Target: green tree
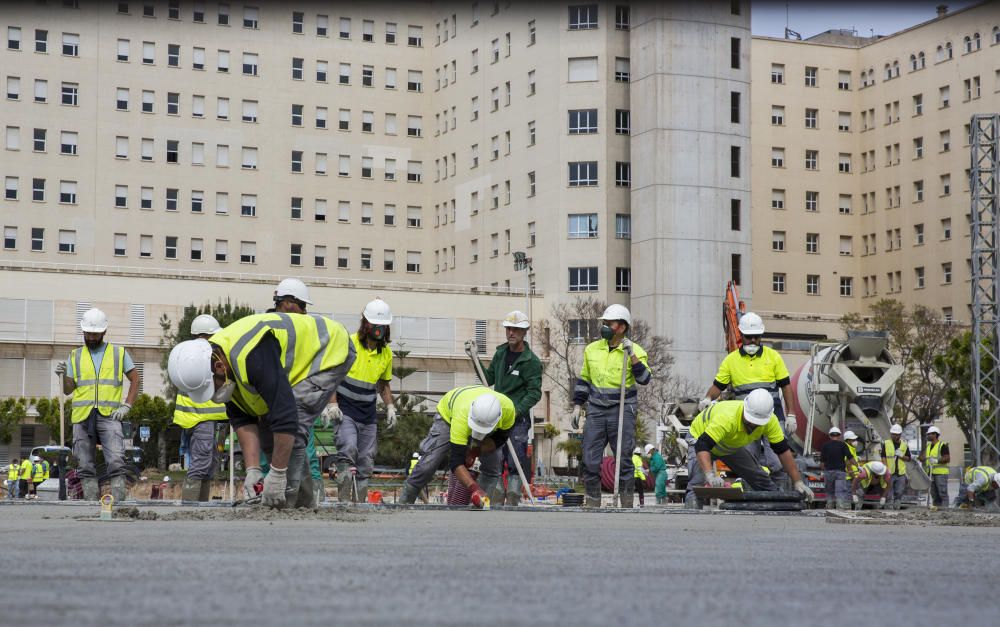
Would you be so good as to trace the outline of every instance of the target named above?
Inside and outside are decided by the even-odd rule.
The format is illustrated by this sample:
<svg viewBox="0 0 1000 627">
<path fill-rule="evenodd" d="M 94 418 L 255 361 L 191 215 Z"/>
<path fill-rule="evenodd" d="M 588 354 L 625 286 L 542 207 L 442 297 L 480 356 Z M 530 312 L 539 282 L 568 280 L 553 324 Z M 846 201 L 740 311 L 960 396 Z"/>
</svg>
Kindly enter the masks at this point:
<svg viewBox="0 0 1000 627">
<path fill-rule="evenodd" d="M 582 456 L 582 440 L 575 437 L 570 437 L 559 442 L 556 446 L 556 450 L 566 454 L 568 461 L 567 468 L 572 468 L 577 460 Z"/>
<path fill-rule="evenodd" d="M 137 425 L 150 427 L 150 441 L 141 444 L 145 459 L 156 459 L 158 468 L 167 469 L 167 444 L 166 431 L 172 424 L 174 402 L 169 402 L 160 397 L 140 393 L 128 415 L 127 421 Z"/>
<path fill-rule="evenodd" d="M 408 466 L 412 453 L 418 450 L 420 443 L 429 431 L 433 417 L 426 412 L 423 403 L 427 400 L 423 397 L 400 392 L 394 399 L 397 412 L 397 424 L 393 429 L 388 428 L 384 417 L 378 419 L 378 447 L 375 460 L 376 464 L 396 468 Z"/>
<path fill-rule="evenodd" d="M 5 398 L 0 401 L 0 441 L 4 444 L 9 444 L 12 442 L 14 430 L 27 416 L 28 402 L 26 398 Z"/>
<path fill-rule="evenodd" d="M 562 433 L 560 429 L 551 423 L 546 423 L 543 428 L 543 432 L 542 437 L 549 441 L 549 453 L 548 465 L 551 470 L 552 464 L 553 449 L 555 444 L 555 439 Z"/>
<path fill-rule="evenodd" d="M 948 413 L 955 418 L 971 447 L 974 423 L 972 407 L 972 386 L 975 385 L 972 360 L 972 331 L 967 331 L 952 339 L 945 351 L 935 357 L 933 366 L 941 379 L 950 382 L 945 392 L 945 402 Z M 983 350 L 981 368 L 985 373 L 994 367 L 988 350 Z M 989 441 L 995 441 L 995 434 L 992 429 L 986 429 L 982 436 Z"/>
<path fill-rule="evenodd" d="M 59 399 L 55 398 L 30 399 L 38 414 L 36 421 L 48 428 L 51 440 L 56 441 L 60 431 Z M 72 446 L 72 424 L 71 417 L 72 399 L 68 397 L 64 399 L 63 414 L 63 428 L 66 444 Z"/>
</svg>

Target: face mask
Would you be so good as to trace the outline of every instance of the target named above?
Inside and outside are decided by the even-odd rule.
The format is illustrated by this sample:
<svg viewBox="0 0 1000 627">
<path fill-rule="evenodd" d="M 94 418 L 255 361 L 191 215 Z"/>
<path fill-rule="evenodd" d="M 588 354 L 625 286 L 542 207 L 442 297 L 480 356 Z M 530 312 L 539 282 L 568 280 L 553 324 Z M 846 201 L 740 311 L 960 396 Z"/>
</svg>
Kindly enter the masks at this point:
<svg viewBox="0 0 1000 627">
<path fill-rule="evenodd" d="M 748 355 L 752 356 L 756 354 L 760 349 L 760 345 L 751 344 L 747 344 L 743 346 L 743 351 Z"/>
<path fill-rule="evenodd" d="M 213 402 L 222 404 L 227 402 L 231 399 L 236 387 L 236 383 L 227 379 L 225 383 L 215 391 L 211 399 Z"/>
<path fill-rule="evenodd" d="M 382 340 L 385 336 L 387 331 L 387 326 L 383 325 L 372 325 L 370 334 L 372 338 L 378 341 Z"/>
<path fill-rule="evenodd" d="M 608 340 L 613 339 L 614 333 L 610 326 L 606 325 L 601 325 L 600 330 L 600 334 L 603 340 Z"/>
<path fill-rule="evenodd" d="M 85 344 L 89 350 L 93 351 L 100 347 L 103 344 L 103 340 L 91 341 L 85 340 Z"/>
</svg>

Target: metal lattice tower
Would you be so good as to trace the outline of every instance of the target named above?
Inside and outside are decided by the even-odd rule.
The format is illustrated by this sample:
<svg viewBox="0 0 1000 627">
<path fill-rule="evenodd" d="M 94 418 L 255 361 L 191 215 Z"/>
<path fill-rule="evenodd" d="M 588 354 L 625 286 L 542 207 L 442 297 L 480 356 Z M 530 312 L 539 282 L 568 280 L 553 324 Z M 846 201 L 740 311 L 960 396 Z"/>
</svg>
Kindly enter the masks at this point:
<svg viewBox="0 0 1000 627">
<path fill-rule="evenodd" d="M 998 205 L 998 190 L 1000 159 L 1000 114 L 974 115 L 971 120 L 972 136 L 971 172 L 970 179 L 972 231 L 971 235 L 972 291 L 972 401 L 973 423 L 971 448 L 976 465 L 1000 459 L 1000 361 L 1000 251 L 1000 213 Z"/>
</svg>

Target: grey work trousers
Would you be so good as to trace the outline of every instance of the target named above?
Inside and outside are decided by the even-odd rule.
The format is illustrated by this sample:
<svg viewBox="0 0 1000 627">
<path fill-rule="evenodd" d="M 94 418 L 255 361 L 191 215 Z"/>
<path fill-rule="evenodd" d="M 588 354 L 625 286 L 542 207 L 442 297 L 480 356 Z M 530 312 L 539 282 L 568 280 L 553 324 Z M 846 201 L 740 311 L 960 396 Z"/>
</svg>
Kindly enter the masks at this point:
<svg viewBox="0 0 1000 627">
<path fill-rule="evenodd" d="M 985 491 L 975 493 L 975 503 L 970 504 L 973 506 L 985 506 L 992 509 L 1000 507 L 1000 498 L 998 498 L 998 490 L 995 488 Z M 960 491 L 955 503 L 956 506 L 969 503 L 968 498 L 968 484 L 960 483 Z"/>
<path fill-rule="evenodd" d="M 826 505 L 827 509 L 840 508 L 847 508 L 851 502 L 849 491 L 849 487 L 846 480 L 846 471 L 836 470 L 824 470 L 824 483 L 826 498 Z"/>
<path fill-rule="evenodd" d="M 406 483 L 412 494 L 416 495 L 430 483 L 438 469 L 449 461 L 451 452 L 450 425 L 437 413 L 428 433 L 419 446 L 420 458 L 411 471 Z M 480 455 L 480 474 L 477 482 L 487 494 L 491 493 L 500 476 L 501 455 L 499 449 Z"/>
<path fill-rule="evenodd" d="M 886 496 L 887 496 L 887 504 L 895 503 L 897 505 L 901 503 L 901 500 L 907 486 L 907 477 L 904 475 L 892 475 L 890 489 Z"/>
<path fill-rule="evenodd" d="M 190 461 L 186 478 L 194 480 L 209 480 L 213 478 L 216 470 L 217 457 L 215 451 L 215 442 L 217 421 L 204 421 L 187 430 L 189 438 L 189 445 Z"/>
<path fill-rule="evenodd" d="M 749 484 L 752 490 L 765 491 L 774 491 L 778 489 L 771 477 L 761 468 L 756 458 L 751 453 L 749 449 L 757 443 L 752 443 L 747 446 L 727 455 L 719 456 L 711 454 L 712 460 L 721 459 L 730 469 L 737 476 Z M 690 503 L 695 497 L 693 488 L 705 485 L 706 478 L 703 470 L 697 460 L 696 441 L 690 433 L 685 436 L 688 444 L 688 459 L 687 463 L 689 479 L 685 501 Z"/>
<path fill-rule="evenodd" d="M 583 430 L 582 457 L 582 472 L 587 496 L 591 498 L 601 498 L 601 466 L 604 456 L 605 447 L 610 445 L 614 455 L 618 434 L 618 404 L 608 407 L 598 407 L 588 402 L 586 420 Z M 634 447 L 636 408 L 635 404 L 626 402 L 624 410 L 621 445 L 621 455 L 619 475 L 619 490 L 623 493 L 632 493 L 634 473 L 634 468 L 631 458 L 631 452 Z"/>
<path fill-rule="evenodd" d="M 107 477 L 114 477 L 124 475 L 124 446 L 121 423 L 109 416 L 103 416 L 94 408 L 86 422 L 73 423 L 73 454 L 76 458 L 78 463 L 77 473 L 80 479 L 97 477 L 95 465 L 96 453 L 96 443 L 100 442 L 107 470 Z M 89 435 L 87 423 L 90 419 L 95 421 L 97 441 Z"/>
<path fill-rule="evenodd" d="M 949 475 L 941 474 L 933 474 L 930 476 L 931 480 L 930 493 L 932 500 L 932 505 L 940 507 L 942 506 L 947 508 L 949 506 L 948 495 L 948 483 Z"/>
<path fill-rule="evenodd" d="M 345 414 L 338 427 L 336 441 L 337 452 L 335 458 L 338 466 L 344 465 L 357 468 L 356 480 L 360 482 L 369 480 L 372 472 L 377 448 L 377 423 L 367 424 L 359 422 Z"/>
</svg>

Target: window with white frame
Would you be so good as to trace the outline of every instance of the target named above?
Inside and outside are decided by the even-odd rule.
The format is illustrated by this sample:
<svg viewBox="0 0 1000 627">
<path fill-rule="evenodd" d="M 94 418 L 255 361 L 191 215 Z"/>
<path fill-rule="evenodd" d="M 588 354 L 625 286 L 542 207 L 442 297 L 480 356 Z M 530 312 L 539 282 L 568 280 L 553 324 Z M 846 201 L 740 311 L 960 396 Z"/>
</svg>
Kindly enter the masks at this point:
<svg viewBox="0 0 1000 627">
<path fill-rule="evenodd" d="M 614 77 L 616 82 L 629 82 L 630 78 L 630 58 L 616 57 L 615 62 L 615 72 Z"/>
<path fill-rule="evenodd" d="M 785 293 L 786 289 L 786 273 L 772 273 L 772 292 L 777 293 Z"/>
<path fill-rule="evenodd" d="M 571 239 L 589 239 L 598 237 L 598 217 L 596 213 L 587 213 L 583 214 L 568 214 L 568 237 Z"/>
<path fill-rule="evenodd" d="M 314 157 L 315 167 L 315 173 L 319 175 L 325 175 L 327 172 L 328 163 L 327 165 L 327 153 L 315 153 L 315 159 Z"/>
<path fill-rule="evenodd" d="M 6 98 L 10 100 L 19 100 L 20 96 L 20 78 L 15 76 L 7 76 L 6 83 Z"/>
<path fill-rule="evenodd" d="M 615 229 L 615 235 L 616 239 L 631 239 L 631 216 L 628 214 L 616 214 Z"/>
<path fill-rule="evenodd" d="M 771 163 L 772 167 L 784 168 L 784 162 L 785 152 L 784 148 L 780 148 L 774 147 L 772 151 Z"/>
<path fill-rule="evenodd" d="M 59 153 L 65 155 L 76 155 L 78 136 L 74 131 L 62 131 L 59 135 Z"/>
<path fill-rule="evenodd" d="M 291 159 L 290 163 L 291 167 L 291 172 L 296 173 L 301 173 L 303 170 L 303 151 L 297 150 L 293 150 L 291 153 Z"/>
<path fill-rule="evenodd" d="M 598 126 L 597 109 L 583 109 L 581 110 L 569 110 L 568 114 L 569 120 L 569 125 L 568 130 L 569 134 L 592 134 L 598 132 Z"/>
<path fill-rule="evenodd" d="M 80 38 L 79 34 L 63 33 L 62 36 L 62 53 L 64 56 L 79 57 L 79 52 Z"/>
<path fill-rule="evenodd" d="M 127 252 L 127 235 L 122 233 L 116 233 L 113 237 L 113 256 L 125 256 Z"/>
<path fill-rule="evenodd" d="M 337 268 L 340 269 L 349 269 L 349 263 L 350 249 L 347 247 L 338 247 Z"/>
<path fill-rule="evenodd" d="M 19 177 L 7 176 L 5 180 L 4 196 L 5 200 L 18 200 L 19 181 Z"/>
<path fill-rule="evenodd" d="M 253 76 L 258 76 L 259 69 L 258 62 L 258 55 L 255 53 L 248 53 L 244 52 L 243 54 L 242 71 L 244 75 Z"/>
<path fill-rule="evenodd" d="M 192 117 L 199 118 L 203 118 L 205 114 L 205 96 L 201 95 L 193 95 L 191 108 L 192 110 Z"/>
<path fill-rule="evenodd" d="M 631 183 L 631 166 L 630 162 L 616 162 L 615 167 L 615 184 L 619 187 L 630 187 Z"/>
<path fill-rule="evenodd" d="M 422 92 L 422 72 L 417 70 L 408 70 L 407 89 L 411 92 Z"/>
<path fill-rule="evenodd" d="M 571 267 L 568 269 L 569 277 L 569 292 L 586 292 L 597 291 L 599 282 L 598 273 L 598 267 Z"/>
<path fill-rule="evenodd" d="M 771 209 L 785 209 L 785 189 L 772 189 L 771 194 Z"/>
<path fill-rule="evenodd" d="M 572 5 L 568 7 L 568 26 L 569 30 L 585 30 L 598 28 L 598 17 L 599 13 L 597 4 L 588 4 L 584 5 Z"/>
<path fill-rule="evenodd" d="M 39 103 L 45 103 L 47 100 L 47 80 L 36 79 L 34 83 L 34 102 Z"/>
<path fill-rule="evenodd" d="M 140 235 L 140 239 L 139 254 L 140 258 L 151 258 L 153 253 L 153 239 L 152 235 Z"/>
<path fill-rule="evenodd" d="M 228 240 L 221 240 L 217 239 L 215 242 L 215 262 L 226 262 L 228 259 Z"/>
<path fill-rule="evenodd" d="M 314 204 L 314 220 L 318 222 L 325 222 L 327 217 L 327 212 L 328 204 L 326 199 L 315 199 Z"/>
<path fill-rule="evenodd" d="M 230 54 L 228 50 L 220 50 L 217 51 L 217 71 L 223 73 L 228 73 L 230 66 Z"/>
<path fill-rule="evenodd" d="M 192 68 L 195 70 L 205 70 L 206 57 L 205 48 L 199 47 L 194 47 L 192 53 Z"/>
<path fill-rule="evenodd" d="M 252 241 L 241 241 L 240 262 L 247 264 L 256 264 L 256 243 Z"/>
<path fill-rule="evenodd" d="M 422 162 L 416 161 L 408 161 L 407 166 L 407 178 L 408 182 L 421 182 L 422 178 Z"/>
<path fill-rule="evenodd" d="M 228 215 L 228 192 L 216 192 L 216 208 L 215 213 L 219 215 Z"/>
<path fill-rule="evenodd" d="M 338 155 L 338 175 L 341 176 L 345 176 L 345 177 L 350 175 L 350 155 Z"/>
<path fill-rule="evenodd" d="M 785 68 L 784 64 L 771 64 L 771 84 L 784 84 L 784 74 Z"/>
<path fill-rule="evenodd" d="M 575 187 L 598 186 L 598 173 L 596 161 L 583 161 L 581 162 L 569 162 L 568 166 L 569 174 L 569 187 Z"/>
<path fill-rule="evenodd" d="M 77 204 L 77 182 L 73 181 L 60 181 L 60 204 Z"/>
<path fill-rule="evenodd" d="M 257 196 L 250 194 L 241 194 L 241 210 L 240 215 L 243 217 L 256 217 L 257 200 Z"/>
</svg>

